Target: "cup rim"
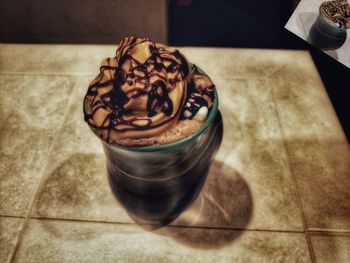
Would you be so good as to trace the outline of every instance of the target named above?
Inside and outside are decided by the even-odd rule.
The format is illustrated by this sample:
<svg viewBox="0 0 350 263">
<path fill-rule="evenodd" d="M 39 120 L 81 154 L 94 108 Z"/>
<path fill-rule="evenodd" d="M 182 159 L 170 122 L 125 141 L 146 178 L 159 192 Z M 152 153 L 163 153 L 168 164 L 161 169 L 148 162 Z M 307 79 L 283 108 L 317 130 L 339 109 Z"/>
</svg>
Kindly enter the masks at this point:
<svg viewBox="0 0 350 263">
<path fill-rule="evenodd" d="M 124 150 L 138 152 L 154 152 L 159 151 L 166 150 L 177 147 L 186 143 L 196 138 L 204 132 L 213 122 L 214 121 L 218 111 L 219 100 L 218 95 L 216 88 L 214 90 L 214 99 L 212 107 L 208 116 L 206 120 L 197 131 L 196 131 L 190 135 L 184 138 L 171 143 L 163 144 L 152 145 L 140 146 L 125 146 L 120 144 L 112 143 L 108 143 L 103 140 L 101 140 L 103 144 L 108 145 L 106 146 L 114 148 L 113 147 Z"/>
</svg>

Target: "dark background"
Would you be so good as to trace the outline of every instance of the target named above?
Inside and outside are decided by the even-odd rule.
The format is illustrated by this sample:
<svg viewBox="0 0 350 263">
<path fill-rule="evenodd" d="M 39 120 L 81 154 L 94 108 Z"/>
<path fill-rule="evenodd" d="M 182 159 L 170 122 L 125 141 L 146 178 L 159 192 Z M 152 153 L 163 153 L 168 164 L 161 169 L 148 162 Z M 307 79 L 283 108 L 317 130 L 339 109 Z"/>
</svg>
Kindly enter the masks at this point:
<svg viewBox="0 0 350 263">
<path fill-rule="evenodd" d="M 231 47 L 271 48 L 284 49 L 300 49 L 309 50 L 315 63 L 349 142 L 350 134 L 350 109 L 349 105 L 350 73 L 350 69 L 309 44 L 284 28 L 284 27 L 299 1 L 285 0 L 220 0 L 216 1 L 204 0 L 179 0 L 170 2 L 169 15 L 169 44 L 177 46 L 208 46 Z"/>
<path fill-rule="evenodd" d="M 97 44 L 116 44 L 126 35 L 144 36 L 160 42 L 167 43 L 174 46 L 198 46 L 297 49 L 309 50 L 315 63 L 348 139 L 350 138 L 350 108 L 348 104 L 350 83 L 350 69 L 313 47 L 284 28 L 299 0 L 149 0 L 72 0 L 14 0 L 10 1 L 0 0 L 0 42 L 7 43 L 62 43 Z"/>
</svg>

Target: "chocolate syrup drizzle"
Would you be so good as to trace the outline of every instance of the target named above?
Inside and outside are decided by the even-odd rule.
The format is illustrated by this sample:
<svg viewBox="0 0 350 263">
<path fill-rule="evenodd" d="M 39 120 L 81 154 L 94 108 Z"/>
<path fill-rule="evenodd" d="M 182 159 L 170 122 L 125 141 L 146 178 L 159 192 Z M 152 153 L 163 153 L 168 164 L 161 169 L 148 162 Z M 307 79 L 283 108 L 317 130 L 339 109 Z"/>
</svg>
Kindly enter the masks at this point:
<svg viewBox="0 0 350 263">
<path fill-rule="evenodd" d="M 93 84 L 90 85 L 84 101 L 88 100 L 95 102 L 91 105 L 92 113 L 87 113 L 84 106 L 84 112 L 85 120 L 92 128 L 108 131 L 106 140 L 109 140 L 111 130 L 122 132 L 133 130 L 144 130 L 157 127 L 162 125 L 176 117 L 180 111 L 180 107 L 174 115 L 173 103 L 168 95 L 176 86 L 177 82 L 184 81 L 189 73 L 189 68 L 186 59 L 176 50 L 173 52 L 161 47 L 157 48 L 153 42 L 150 42 L 149 48 L 151 55 L 143 64 L 131 55 L 132 49 L 137 45 L 150 40 L 147 39 L 131 38 L 123 39 L 117 51 L 117 56 L 118 64 L 116 67 L 110 66 L 110 59 L 106 60 L 108 65 L 101 66 L 100 73 Z M 147 106 L 148 118 L 136 118 L 136 117 L 125 119 L 124 115 L 132 112 L 124 108 L 125 104 L 132 98 L 136 98 L 147 94 Z M 100 126 L 96 126 L 92 118 L 97 111 L 102 108 L 110 111 Z M 162 122 L 152 126 L 152 120 L 149 118 L 162 111 L 168 118 Z M 95 100 L 99 89 L 110 85 L 114 85 L 111 91 L 100 96 L 100 100 Z M 126 83 L 130 85 L 138 83 L 144 84 L 142 88 L 136 87 L 129 89 L 126 93 L 121 90 L 122 85 Z M 102 82 L 105 70 L 113 70 L 114 74 L 112 79 Z M 168 73 L 175 73 L 175 77 L 171 80 L 158 73 L 164 69 Z M 130 66 L 129 73 L 123 72 L 122 67 L 128 59 L 132 64 L 137 66 Z M 149 83 L 152 76 L 157 76 L 158 80 L 153 83 Z M 144 125 L 135 124 L 135 121 L 145 121 Z M 128 128 L 117 128 L 118 125 L 128 126 Z M 165 66 L 164 62 L 169 62 L 169 66 Z M 164 54 L 169 56 L 161 56 L 160 51 Z M 139 75 L 142 71 L 143 76 Z M 166 83 L 169 83 L 168 87 Z"/>
<path fill-rule="evenodd" d="M 349 3 L 345 0 L 343 1 L 331 1 L 325 2 L 321 4 L 320 9 L 321 13 L 328 19 L 330 20 L 340 28 L 346 29 L 350 27 L 350 10 Z"/>
</svg>

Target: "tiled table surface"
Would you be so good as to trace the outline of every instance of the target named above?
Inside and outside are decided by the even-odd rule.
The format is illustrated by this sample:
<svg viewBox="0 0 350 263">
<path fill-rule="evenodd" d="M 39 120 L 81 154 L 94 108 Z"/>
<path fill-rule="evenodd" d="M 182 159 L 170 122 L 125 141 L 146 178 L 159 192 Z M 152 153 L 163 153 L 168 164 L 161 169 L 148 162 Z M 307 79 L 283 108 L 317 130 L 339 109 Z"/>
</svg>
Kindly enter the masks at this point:
<svg viewBox="0 0 350 263">
<path fill-rule="evenodd" d="M 105 169 L 105 158 L 99 141 L 83 122 L 82 103 L 89 81 L 98 73 L 99 63 L 103 58 L 114 54 L 115 46 L 19 45 L 0 45 L 0 234 L 0 262 L 237 262 L 344 262 L 350 260 L 350 161 L 349 146 L 310 55 L 305 51 L 202 48 L 179 48 L 185 55 L 209 74 L 217 86 L 224 125 L 223 142 L 209 173 L 205 186 L 196 201 L 168 226 L 153 230 L 144 225 L 136 224 L 111 193 Z"/>
</svg>

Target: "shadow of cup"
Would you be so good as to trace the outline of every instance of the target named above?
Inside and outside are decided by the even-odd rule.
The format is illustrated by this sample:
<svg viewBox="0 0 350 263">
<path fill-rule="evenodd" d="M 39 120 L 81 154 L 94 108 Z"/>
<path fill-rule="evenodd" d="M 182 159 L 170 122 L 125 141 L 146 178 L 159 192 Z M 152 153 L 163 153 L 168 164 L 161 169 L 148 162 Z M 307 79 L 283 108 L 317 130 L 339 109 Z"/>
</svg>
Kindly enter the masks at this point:
<svg viewBox="0 0 350 263">
<path fill-rule="evenodd" d="M 172 226 L 157 230 L 157 233 L 170 236 L 180 242 L 193 247 L 200 248 L 216 248 L 224 246 L 230 243 L 241 234 L 241 229 L 245 229 L 250 220 L 252 215 L 253 205 L 250 189 L 244 179 L 231 167 L 219 161 L 215 160 L 210 169 L 204 186 L 196 201 L 183 212 L 172 224 Z"/>
<path fill-rule="evenodd" d="M 185 173 L 179 176 L 165 180 L 153 182 L 147 186 L 148 192 L 140 192 L 139 189 L 145 189 L 142 184 L 138 189 L 138 193 L 133 191 L 124 186 L 126 182 L 118 181 L 121 176 L 115 176 L 115 171 L 108 167 L 109 163 L 107 162 L 108 175 L 109 181 L 112 191 L 117 199 L 124 207 L 135 222 L 144 224 L 148 224 L 156 226 L 161 226 L 169 223 L 173 220 L 187 207 L 195 200 L 202 188 L 209 170 L 210 166 L 215 155 L 220 146 L 222 139 L 223 129 L 222 118 L 219 111 L 211 127 L 212 131 L 208 139 L 207 146 L 205 151 L 201 153 L 201 157 L 197 159 L 194 155 L 195 164 Z M 153 192 L 151 187 L 155 187 Z"/>
</svg>

